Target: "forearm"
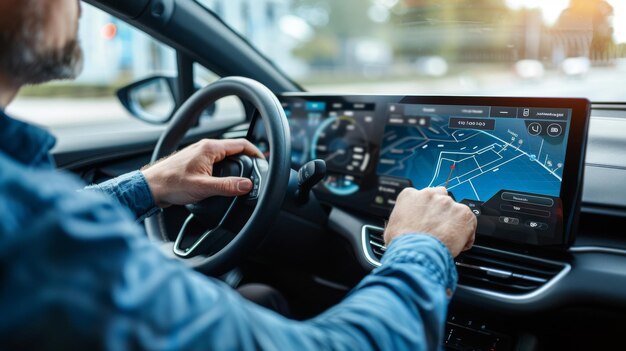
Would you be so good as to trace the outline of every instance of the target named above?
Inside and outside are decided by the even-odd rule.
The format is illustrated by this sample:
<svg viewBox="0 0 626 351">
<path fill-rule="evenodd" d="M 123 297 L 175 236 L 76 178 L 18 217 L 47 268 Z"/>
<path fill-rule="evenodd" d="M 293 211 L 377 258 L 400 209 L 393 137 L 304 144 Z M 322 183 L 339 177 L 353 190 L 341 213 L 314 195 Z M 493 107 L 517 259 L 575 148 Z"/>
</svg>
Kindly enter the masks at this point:
<svg viewBox="0 0 626 351">
<path fill-rule="evenodd" d="M 369 276 L 341 303 L 314 319 L 300 322 L 291 320 L 247 301 L 225 284 L 189 270 L 183 264 L 162 258 L 151 245 L 141 238 L 134 236 L 130 238 L 134 251 L 122 261 L 113 262 L 109 265 L 110 273 L 103 275 L 110 277 L 117 272 L 131 275 L 113 285 L 112 305 L 100 307 L 107 311 L 107 318 L 95 330 L 109 330 L 120 324 L 129 326 L 124 333 L 110 334 L 103 341 L 111 348 L 122 349 L 135 345 L 143 349 L 175 350 L 179 349 L 254 350 L 434 350 L 441 344 L 448 299 L 445 286 L 453 286 L 455 277 L 446 277 L 445 249 L 436 247 L 430 237 L 402 239 L 411 242 L 398 252 L 398 257 L 390 257 L 382 267 Z M 100 252 L 108 257 L 119 256 L 120 252 Z"/>
<path fill-rule="evenodd" d="M 148 184 L 142 172 L 140 171 L 134 171 L 109 180 L 102 183 L 88 186 L 84 189 L 88 190 L 100 192 L 114 199 L 124 207 L 128 209 L 134 214 L 139 222 L 159 211 L 156 205 Z"/>
<path fill-rule="evenodd" d="M 456 282 L 456 271 L 447 249 L 434 238 L 424 235 L 406 235 L 395 240 L 383 260 L 383 265 L 368 276 L 354 289 L 344 301 L 314 319 L 301 322 L 292 321 L 250 303 L 228 290 L 219 289 L 220 293 L 213 303 L 207 303 L 206 297 L 197 297 L 208 305 L 206 313 L 220 313 L 214 324 L 201 327 L 208 334 L 199 333 L 198 338 L 180 347 L 224 349 L 226 335 L 233 335 L 229 340 L 230 349 L 280 349 L 323 350 L 327 349 L 360 350 L 380 349 L 387 350 L 430 350 L 439 348 L 443 339 L 444 326 L 449 298 L 446 289 L 454 290 Z M 217 340 L 210 335 L 225 335 Z"/>
<path fill-rule="evenodd" d="M 432 237 L 424 235 L 404 235 L 394 240 L 383 258 L 382 265 L 360 283 L 343 302 L 310 322 L 317 327 L 325 331 L 329 340 L 339 341 L 340 348 L 348 349 L 355 345 L 354 349 L 427 350 L 438 349 L 442 341 L 449 297 L 447 291 L 451 292 L 455 289 L 457 276 L 452 259 L 444 245 Z"/>
<path fill-rule="evenodd" d="M 283 349 L 316 350 L 334 349 L 345 350 L 430 350 L 439 348 L 443 338 L 445 318 L 449 299 L 447 289 L 454 290 L 456 282 L 456 271 L 447 249 L 434 238 L 424 235 L 407 235 L 394 240 L 383 260 L 383 265 L 368 276 L 354 289 L 344 301 L 314 319 L 302 322 L 292 321 L 247 301 L 222 284 L 199 279 L 193 284 L 186 274 L 173 274 L 165 287 L 156 290 L 164 294 L 163 299 L 171 304 L 172 308 L 178 304 L 197 307 L 189 312 L 198 317 L 194 320 L 188 320 L 185 327 L 176 330 L 190 337 L 177 347 L 185 349 Z M 177 299 L 174 292 L 188 291 L 185 302 Z M 167 338 L 182 339 L 175 334 L 167 334 Z M 212 293 L 202 293 L 205 289 Z M 155 310 L 146 306 L 145 310 Z M 149 348 L 153 345 L 143 345 Z"/>
<path fill-rule="evenodd" d="M 110 226 L 83 224 L 94 235 L 71 235 L 64 239 L 78 251 L 68 253 L 64 260 L 76 260 L 81 266 L 66 266 L 48 259 L 48 269 L 59 274 L 48 276 L 36 277 L 41 283 L 34 301 L 43 305 L 39 311 L 52 306 L 60 306 L 66 315 L 80 316 L 86 325 L 70 325 L 65 332 L 54 337 L 65 345 L 71 345 L 78 339 L 99 339 L 96 343 L 109 349 L 192 350 L 324 350 L 328 349 L 355 350 L 383 349 L 388 350 L 434 350 L 441 342 L 447 302 L 443 278 L 445 266 L 438 262 L 436 248 L 429 254 L 421 251 L 417 242 L 412 246 L 418 249 L 416 257 L 386 263 L 372 275 L 368 276 L 343 302 L 316 318 L 302 322 L 290 320 L 245 300 L 225 284 L 190 270 L 181 263 L 164 258 L 145 238 L 133 234 L 130 227 L 117 222 L 112 215 Z M 80 275 L 91 278 L 80 283 L 80 291 L 67 287 L 76 285 Z M 55 314 L 39 314 L 40 318 L 53 323 Z M 42 299 L 51 293 L 56 294 L 54 299 Z M 26 315 L 21 322 L 28 323 L 30 316 Z M 105 234 L 114 229 L 119 235 Z M 26 262 L 37 272 L 37 265 Z"/>
<path fill-rule="evenodd" d="M 89 340 L 109 349 L 192 350 L 223 349 L 312 350 L 335 349 L 357 350 L 380 349 L 432 349 L 438 346 L 442 338 L 447 302 L 446 288 L 454 288 L 455 272 L 446 249 L 433 238 L 422 235 L 406 235 L 393 241 L 383 259 L 383 265 L 362 281 L 343 302 L 314 319 L 301 322 L 290 320 L 247 301 L 223 283 L 193 271 L 177 260 L 168 259 L 142 235 L 140 228 L 129 222 L 127 214 L 94 194 L 69 193 L 49 206 L 38 206 L 43 212 L 36 215 L 43 220 L 36 223 L 25 222 L 21 234 L 24 244 L 38 241 L 37 251 L 29 250 L 13 264 L 20 269 L 10 270 L 7 282 L 21 281 L 22 285 L 12 283 L 14 297 L 36 294 L 29 301 L 29 310 L 40 311 L 35 322 L 25 309 L 13 308 L 13 322 L 18 329 L 34 325 L 44 326 L 58 324 L 58 315 L 66 316 L 63 329 L 53 337 L 60 345 L 87 346 L 84 342 Z M 58 215 L 61 205 L 64 209 L 63 216 Z M 39 286 L 33 293 L 32 286 Z"/>
<path fill-rule="evenodd" d="M 452 260 L 443 245 L 430 236 L 406 235 L 392 241 L 383 259 L 383 265 L 362 281 L 343 302 L 314 319 L 302 322 L 290 320 L 245 300 L 225 284 L 190 269 L 179 260 L 167 258 L 146 237 L 129 213 L 97 193 L 89 191 L 75 192 L 78 185 L 74 178 L 50 171 L 24 171 L 9 162 L 3 162 L 0 174 L 0 188 L 4 196 L 0 206 L 9 216 L 0 224 L 0 235 L 3 240 L 3 260 L 11 263 L 2 273 L 5 287 L 0 305 L 4 318 L 0 318 L 0 343 L 9 349 L 47 347 L 89 349 L 96 345 L 101 348 L 117 350 L 134 349 L 167 350 L 295 349 L 301 350 L 340 349 L 358 350 L 375 349 L 428 349 L 437 347 L 441 341 L 447 302 L 446 288 L 454 289 L 456 277 Z M 138 189 L 132 185 L 143 178 L 132 173 L 90 189 L 115 195 L 118 201 L 132 208 Z"/>
</svg>

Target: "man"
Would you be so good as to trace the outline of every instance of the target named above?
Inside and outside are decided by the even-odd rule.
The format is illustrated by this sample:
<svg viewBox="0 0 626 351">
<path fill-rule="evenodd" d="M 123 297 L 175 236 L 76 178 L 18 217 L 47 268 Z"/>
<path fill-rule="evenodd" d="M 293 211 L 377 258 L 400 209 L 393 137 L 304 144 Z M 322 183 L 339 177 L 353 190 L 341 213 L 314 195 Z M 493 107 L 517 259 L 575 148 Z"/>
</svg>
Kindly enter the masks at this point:
<svg viewBox="0 0 626 351">
<path fill-rule="evenodd" d="M 388 248 L 380 267 L 362 281 L 342 302 L 316 318 L 306 321 L 293 321 L 244 299 L 225 284 L 190 270 L 178 261 L 166 258 L 146 238 L 136 220 L 149 215 L 159 207 L 194 202 L 212 195 L 239 195 L 247 193 L 252 186 L 248 179 L 211 177 L 212 165 L 229 155 L 241 153 L 261 157 L 258 150 L 245 140 L 202 141 L 142 171 L 133 172 L 99 186 L 96 191 L 74 191 L 82 185 L 74 177 L 54 171 L 49 152 L 55 140 L 45 131 L 12 119 L 0 111 L 0 346 L 8 349 L 53 348 L 100 349 L 270 349 L 274 350 L 309 349 L 394 349 L 435 349 L 441 343 L 447 304 L 455 287 L 456 273 L 452 257 L 472 245 L 477 220 L 467 207 L 453 202 L 442 187 L 424 190 L 406 189 L 399 196 L 384 234 Z M 0 4 L 0 105 L 3 110 L 12 100 L 22 85 L 73 77 L 79 72 L 81 56 L 76 37 L 79 9 L 78 0 L 3 0 Z"/>
</svg>

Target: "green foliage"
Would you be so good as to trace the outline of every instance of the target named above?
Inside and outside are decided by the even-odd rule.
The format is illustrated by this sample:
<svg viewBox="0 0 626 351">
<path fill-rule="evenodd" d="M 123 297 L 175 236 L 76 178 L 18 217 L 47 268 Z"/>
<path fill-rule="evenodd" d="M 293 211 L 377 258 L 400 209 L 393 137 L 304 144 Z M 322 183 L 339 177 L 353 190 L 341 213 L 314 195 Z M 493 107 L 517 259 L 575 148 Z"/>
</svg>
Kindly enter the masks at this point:
<svg viewBox="0 0 626 351">
<path fill-rule="evenodd" d="M 20 96 L 33 97 L 61 97 L 84 98 L 93 98 L 110 97 L 115 96 L 117 90 L 135 80 L 130 76 L 129 72 L 122 72 L 116 81 L 111 84 L 89 84 L 72 81 L 53 81 L 49 83 L 25 86 L 20 91 Z"/>
<path fill-rule="evenodd" d="M 519 13 L 508 8 L 503 0 L 401 0 L 390 11 L 391 16 L 386 23 L 375 23 L 368 18 L 368 9 L 374 4 L 374 0 L 296 0 L 293 5 L 296 13 L 303 8 L 323 8 L 329 13 L 329 20 L 326 26 L 315 28 L 317 34 L 313 40 L 295 49 L 294 54 L 310 63 L 330 63 L 340 61 L 343 45 L 350 38 L 375 38 L 384 41 L 390 45 L 396 56 L 417 57 L 425 55 L 440 55 L 453 60 L 457 59 L 460 51 L 464 51 L 469 44 L 482 49 L 486 46 L 493 47 L 507 47 L 511 39 L 511 26 L 515 26 L 523 21 Z"/>
<path fill-rule="evenodd" d="M 296 56 L 301 58 L 308 62 L 322 62 L 329 61 L 338 56 L 340 51 L 340 46 L 337 40 L 334 36 L 327 33 L 318 33 L 313 40 L 294 49 L 292 53 Z"/>
<path fill-rule="evenodd" d="M 301 7 L 313 7 L 326 9 L 329 15 L 327 27 L 317 28 L 322 33 L 329 30 L 336 36 L 341 39 L 363 36 L 368 36 L 372 34 L 372 28 L 375 24 L 370 20 L 367 13 L 371 2 L 367 0 L 297 0 L 292 4 L 295 10 Z"/>
<path fill-rule="evenodd" d="M 401 34 L 396 37 L 396 52 L 401 55 L 418 57 L 425 55 L 440 55 L 451 61 L 468 60 L 466 56 L 475 57 L 483 52 L 488 55 L 480 60 L 491 60 L 505 56 L 510 47 L 514 45 L 518 30 L 523 26 L 523 14 L 507 7 L 504 0 L 450 0 L 446 1 L 430 0 L 422 1 L 407 1 L 401 2 L 392 19 Z"/>
<path fill-rule="evenodd" d="M 315 38 L 297 48 L 293 53 L 315 66 L 338 66 L 350 61 L 345 59 L 348 40 L 365 38 L 382 40 L 392 47 L 396 62 L 410 62 L 422 56 L 438 55 L 453 63 L 468 62 L 513 62 L 525 58 L 536 59 L 551 62 L 558 40 L 577 42 L 581 33 L 559 31 L 558 24 L 553 28 L 548 28 L 543 21 L 541 12 L 536 9 L 525 9 L 515 10 L 508 7 L 505 0 L 400 0 L 390 11 L 390 19 L 385 23 L 373 23 L 368 16 L 368 11 L 378 0 L 295 0 L 294 13 L 303 8 L 323 8 L 329 13 L 329 20 L 326 26 L 316 28 Z M 604 0 L 572 0 L 570 8 L 564 11 L 561 17 L 572 17 L 574 23 L 580 22 L 586 29 L 593 25 L 593 40 L 589 49 L 574 51 L 566 47 L 566 56 L 588 55 L 595 60 L 606 60 L 615 51 L 612 37 L 613 29 L 610 23 L 613 13 L 612 7 Z"/>
<path fill-rule="evenodd" d="M 49 84 L 27 86 L 21 89 L 20 96 L 31 97 L 52 97 L 56 98 L 61 97 L 82 98 L 103 97 L 109 97 L 114 96 L 119 86 L 96 85 L 88 84 L 47 83 Z"/>
</svg>

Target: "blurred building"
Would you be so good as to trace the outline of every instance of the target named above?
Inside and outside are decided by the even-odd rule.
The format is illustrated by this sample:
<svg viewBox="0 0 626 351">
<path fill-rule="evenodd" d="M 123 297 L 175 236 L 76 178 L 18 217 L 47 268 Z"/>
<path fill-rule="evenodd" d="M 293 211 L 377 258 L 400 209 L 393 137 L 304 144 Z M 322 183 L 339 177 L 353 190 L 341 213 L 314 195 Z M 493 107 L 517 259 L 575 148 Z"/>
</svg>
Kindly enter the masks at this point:
<svg viewBox="0 0 626 351">
<path fill-rule="evenodd" d="M 171 72 L 176 70 L 176 60 L 174 50 L 159 43 L 147 35 L 113 16 L 84 3 L 80 23 L 79 36 L 85 57 L 85 67 L 78 81 L 82 83 L 104 85 L 114 84 L 119 81 L 125 82 L 143 78 L 156 72 Z M 290 30 L 297 30 L 289 26 L 294 22 L 285 21 L 290 12 L 291 0 L 199 0 L 201 4 L 212 10 L 228 24 L 280 67 L 291 73 L 302 71 L 302 64 L 290 53 L 299 40 L 290 35 Z"/>
<path fill-rule="evenodd" d="M 79 35 L 85 58 L 85 66 L 82 74 L 77 81 L 81 83 L 103 85 L 108 85 L 138 79 L 157 72 L 173 71 L 176 67 L 175 53 L 172 49 L 160 44 L 147 35 L 122 21 L 104 12 L 89 5 L 83 4 L 83 9 L 80 21 Z"/>
<path fill-rule="evenodd" d="M 526 50 L 520 37 L 525 35 L 523 14 L 511 10 L 504 0 L 460 0 L 444 2 L 436 0 L 401 0 L 393 12 L 392 21 L 395 35 L 393 39 L 397 53 L 404 57 L 413 58 L 440 56 L 451 62 L 505 62 L 518 60 L 519 50 Z M 538 23 L 539 31 L 542 23 Z"/>
<path fill-rule="evenodd" d="M 197 1 L 213 11 L 226 23 L 250 42 L 261 52 L 283 69 L 291 74 L 297 75 L 302 68 L 302 63 L 293 56 L 292 50 L 298 43 L 299 22 L 295 22 L 291 12 L 292 0 L 199 0 Z"/>
</svg>

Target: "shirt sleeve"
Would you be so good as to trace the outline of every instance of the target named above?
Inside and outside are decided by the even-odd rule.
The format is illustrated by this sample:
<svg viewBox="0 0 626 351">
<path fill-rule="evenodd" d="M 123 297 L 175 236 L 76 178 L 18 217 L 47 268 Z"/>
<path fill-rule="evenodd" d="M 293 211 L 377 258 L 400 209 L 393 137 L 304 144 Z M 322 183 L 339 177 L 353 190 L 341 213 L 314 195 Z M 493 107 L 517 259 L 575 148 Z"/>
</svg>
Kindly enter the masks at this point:
<svg viewBox="0 0 626 351">
<path fill-rule="evenodd" d="M 456 277 L 452 260 L 446 248 L 433 237 L 426 235 L 404 235 L 393 241 L 383 258 L 382 265 L 365 278 L 342 302 L 315 318 L 305 321 L 294 321 L 249 302 L 224 283 L 191 270 L 179 260 L 168 258 L 145 237 L 142 230 L 118 204 L 95 192 L 74 192 L 75 183 L 51 174 L 15 180 L 0 187 L 6 202 L 1 202 L 16 214 L 0 224 L 0 257 L 2 262 L 0 311 L 0 343 L 9 348 L 41 348 L 41 344 L 61 349 L 81 349 L 102 348 L 114 350 L 148 349 L 153 350 L 366 350 L 430 350 L 441 346 L 448 299 L 446 288 L 454 288 Z"/>
<path fill-rule="evenodd" d="M 140 222 L 160 211 L 160 208 L 157 207 L 146 179 L 141 171 L 134 171 L 101 183 L 88 186 L 84 189 L 89 190 L 98 191 L 106 195 L 111 197 L 135 214 L 136 221 Z"/>
</svg>

